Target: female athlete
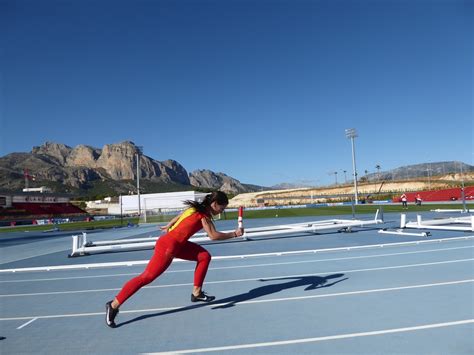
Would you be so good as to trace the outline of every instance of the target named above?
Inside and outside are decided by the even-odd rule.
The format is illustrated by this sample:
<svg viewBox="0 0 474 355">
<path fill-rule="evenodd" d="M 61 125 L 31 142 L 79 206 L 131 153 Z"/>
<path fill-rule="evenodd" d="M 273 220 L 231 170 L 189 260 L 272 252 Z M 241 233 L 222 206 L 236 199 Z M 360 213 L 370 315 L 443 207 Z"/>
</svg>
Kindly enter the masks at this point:
<svg viewBox="0 0 474 355">
<path fill-rule="evenodd" d="M 228 204 L 228 199 L 225 193 L 218 191 L 207 195 L 202 202 L 188 200 L 184 203 L 189 207 L 181 215 L 177 216 L 161 229 L 167 232 L 156 241 L 154 253 L 143 273 L 127 282 L 113 300 L 106 303 L 106 324 L 110 327 L 116 327 L 115 319 L 122 304 L 142 287 L 152 282 L 168 268 L 175 257 L 191 261 L 196 261 L 197 263 L 194 275 L 194 285 L 191 296 L 191 302 L 211 302 L 216 298 L 207 294 L 201 289 L 207 272 L 211 257 L 208 251 L 199 245 L 188 241 L 190 237 L 203 228 L 211 240 L 223 240 L 243 236 L 243 228 L 238 228 L 234 231 L 226 233 L 217 231 L 211 217 L 222 213 Z"/>
</svg>

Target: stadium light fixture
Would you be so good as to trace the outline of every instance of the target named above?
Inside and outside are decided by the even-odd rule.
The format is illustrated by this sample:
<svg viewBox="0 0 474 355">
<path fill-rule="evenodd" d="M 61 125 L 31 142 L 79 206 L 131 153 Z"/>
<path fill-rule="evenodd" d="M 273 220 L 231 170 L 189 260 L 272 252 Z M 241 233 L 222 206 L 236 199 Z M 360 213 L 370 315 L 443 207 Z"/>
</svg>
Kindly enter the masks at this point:
<svg viewBox="0 0 474 355">
<path fill-rule="evenodd" d="M 350 128 L 345 130 L 346 138 L 351 139 L 352 151 L 353 172 L 354 180 L 354 194 L 355 204 L 358 204 L 358 198 L 357 177 L 356 163 L 355 154 L 355 148 L 354 139 L 358 136 L 356 131 L 354 128 Z"/>
</svg>

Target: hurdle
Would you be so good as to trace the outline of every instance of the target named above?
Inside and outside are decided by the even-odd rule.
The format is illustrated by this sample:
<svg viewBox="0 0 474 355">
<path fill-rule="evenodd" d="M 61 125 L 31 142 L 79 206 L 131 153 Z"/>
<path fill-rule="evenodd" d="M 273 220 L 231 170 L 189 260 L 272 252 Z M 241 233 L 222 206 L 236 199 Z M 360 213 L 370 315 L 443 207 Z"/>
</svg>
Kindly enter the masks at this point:
<svg viewBox="0 0 474 355">
<path fill-rule="evenodd" d="M 379 210 L 377 210 L 374 219 L 369 220 L 345 219 L 335 219 L 271 226 L 251 228 L 246 229 L 241 237 L 235 238 L 241 241 L 251 240 L 255 238 L 275 236 L 289 236 L 297 234 L 317 234 L 320 232 L 337 229 L 342 232 L 351 232 L 354 227 L 364 227 L 364 226 L 384 223 L 383 218 L 379 218 Z M 101 241 L 88 241 L 86 232 L 81 234 L 72 236 L 73 243 L 71 253 L 67 256 L 72 257 L 82 256 L 97 253 L 127 251 L 153 249 L 158 237 L 138 238 L 117 240 Z M 200 243 L 211 242 L 206 233 L 197 233 L 189 240 L 193 242 Z M 226 233 L 232 231 L 222 231 Z"/>
<path fill-rule="evenodd" d="M 456 217 L 444 218 L 428 220 L 422 220 L 422 215 L 417 215 L 417 219 L 416 222 L 406 222 L 406 214 L 401 214 L 400 228 L 404 229 L 405 228 L 426 229 L 437 230 L 460 231 L 469 232 L 474 232 L 474 215 L 463 217 Z"/>
<path fill-rule="evenodd" d="M 118 240 L 100 241 L 87 241 L 87 233 L 83 232 L 81 235 L 72 235 L 72 250 L 68 257 L 74 257 L 87 255 L 97 253 L 132 250 L 141 250 L 152 249 L 155 245 L 156 241 L 159 237 L 138 238 Z"/>
<path fill-rule="evenodd" d="M 470 213 L 470 210 L 468 209 L 433 209 L 435 210 L 430 210 L 431 212 L 442 213 Z"/>
<path fill-rule="evenodd" d="M 431 233 L 429 232 L 419 232 L 421 233 L 413 232 L 407 232 L 402 229 L 390 230 L 386 229 L 382 229 L 377 232 L 380 234 L 388 234 L 404 236 L 408 236 L 427 237 L 431 235 Z"/>
</svg>

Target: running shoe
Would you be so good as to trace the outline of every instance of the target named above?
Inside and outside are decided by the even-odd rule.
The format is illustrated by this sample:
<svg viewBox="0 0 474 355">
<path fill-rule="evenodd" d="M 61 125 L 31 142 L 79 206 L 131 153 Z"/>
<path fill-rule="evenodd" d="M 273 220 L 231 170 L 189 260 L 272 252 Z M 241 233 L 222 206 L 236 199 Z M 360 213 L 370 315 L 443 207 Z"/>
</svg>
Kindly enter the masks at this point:
<svg viewBox="0 0 474 355">
<path fill-rule="evenodd" d="M 203 291 L 202 290 L 198 296 L 196 296 L 193 294 L 191 294 L 191 302 L 211 302 L 216 298 L 213 296 L 208 295 Z"/>
<path fill-rule="evenodd" d="M 108 327 L 114 328 L 117 326 L 116 325 L 114 321 L 115 317 L 118 315 L 119 311 L 119 309 L 114 309 L 111 304 L 112 304 L 112 301 L 110 301 L 106 303 L 106 323 Z"/>
</svg>

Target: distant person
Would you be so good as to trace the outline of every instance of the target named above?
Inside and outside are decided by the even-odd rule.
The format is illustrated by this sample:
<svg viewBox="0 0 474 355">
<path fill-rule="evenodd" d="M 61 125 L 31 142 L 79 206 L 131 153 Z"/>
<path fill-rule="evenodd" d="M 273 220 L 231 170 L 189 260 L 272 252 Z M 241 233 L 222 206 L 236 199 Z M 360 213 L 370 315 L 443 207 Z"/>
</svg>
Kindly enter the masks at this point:
<svg viewBox="0 0 474 355">
<path fill-rule="evenodd" d="M 407 203 L 407 197 L 405 193 L 403 193 L 400 198 L 402 203 L 403 208 L 407 209 L 408 208 Z"/>
<path fill-rule="evenodd" d="M 421 197 L 419 193 L 418 192 L 415 198 L 415 203 L 417 206 L 421 206 L 422 202 L 422 201 Z"/>
<path fill-rule="evenodd" d="M 228 199 L 225 193 L 218 191 L 207 195 L 202 202 L 188 200 L 184 203 L 189 207 L 180 215 L 175 217 L 165 226 L 160 228 L 167 232 L 157 240 L 154 253 L 143 273 L 127 282 L 113 300 L 106 303 L 106 324 L 110 327 L 116 327 L 115 318 L 119 312 L 119 307 L 130 297 L 142 287 L 150 283 L 163 273 L 170 265 L 174 257 L 197 262 L 194 274 L 194 285 L 191 296 L 191 302 L 211 302 L 216 298 L 207 294 L 201 289 L 211 260 L 211 256 L 208 251 L 199 245 L 188 241 L 190 237 L 203 228 L 212 240 L 222 240 L 243 236 L 243 228 L 238 228 L 232 232 L 225 233 L 217 231 L 211 217 L 222 213 L 228 204 Z"/>
</svg>

